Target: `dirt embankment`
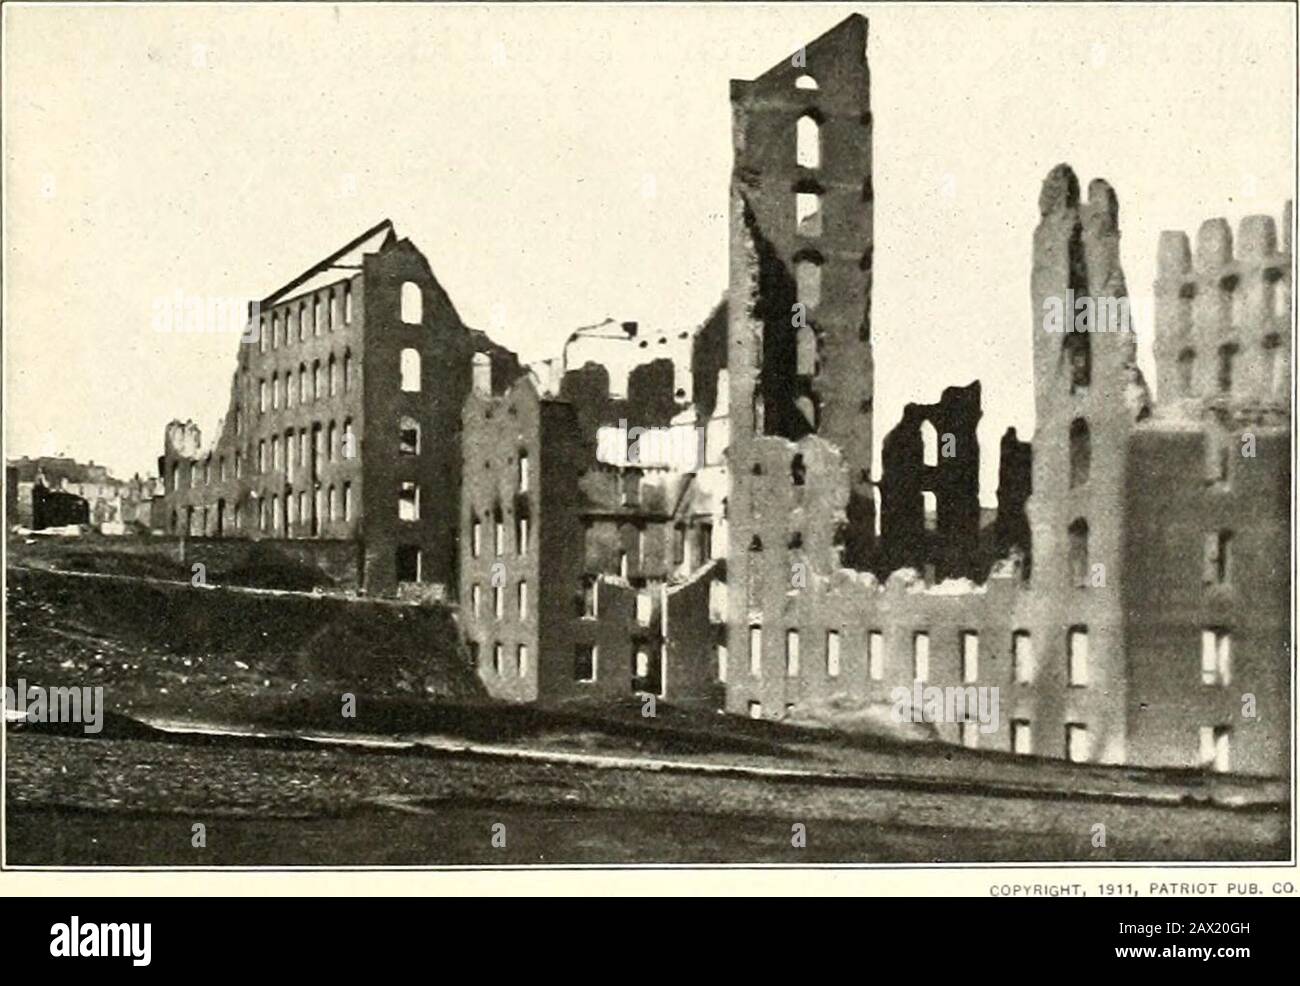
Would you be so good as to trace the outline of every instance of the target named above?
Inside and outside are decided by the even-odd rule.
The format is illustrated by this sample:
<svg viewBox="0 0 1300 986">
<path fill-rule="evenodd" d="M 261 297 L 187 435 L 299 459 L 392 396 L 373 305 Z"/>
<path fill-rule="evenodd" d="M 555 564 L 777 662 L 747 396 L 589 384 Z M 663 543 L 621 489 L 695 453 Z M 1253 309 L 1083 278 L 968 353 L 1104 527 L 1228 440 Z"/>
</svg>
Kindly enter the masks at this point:
<svg viewBox="0 0 1300 986">
<path fill-rule="evenodd" d="M 250 721 L 254 711 L 285 700 L 339 698 L 344 691 L 375 698 L 409 697 L 475 703 L 487 697 L 462 647 L 450 609 L 435 605 L 417 606 L 286 593 L 269 593 L 12 568 L 8 569 L 7 674 L 10 684 L 23 677 L 29 686 L 104 686 L 107 709 L 127 714 L 146 711 Z"/>
</svg>

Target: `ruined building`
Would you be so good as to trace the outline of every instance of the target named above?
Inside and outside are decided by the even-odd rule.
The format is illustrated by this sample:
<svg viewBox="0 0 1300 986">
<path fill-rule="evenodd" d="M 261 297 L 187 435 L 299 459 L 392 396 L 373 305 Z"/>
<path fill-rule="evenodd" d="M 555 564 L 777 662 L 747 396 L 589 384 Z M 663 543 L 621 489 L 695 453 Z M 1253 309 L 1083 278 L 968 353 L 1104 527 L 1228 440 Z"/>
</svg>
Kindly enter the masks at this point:
<svg viewBox="0 0 1300 986">
<path fill-rule="evenodd" d="M 832 701 L 891 709 L 900 691 L 996 689 L 1001 713 L 991 724 L 951 717 L 933 723 L 942 738 L 972 746 L 1073 760 L 1280 773 L 1287 768 L 1292 219 L 1246 218 L 1235 241 L 1222 219 L 1204 224 L 1193 249 L 1181 233 L 1161 238 L 1155 333 L 1156 402 L 1137 365 L 1136 340 L 1119 253 L 1119 197 L 1103 180 L 1083 189 L 1065 164 L 1044 180 L 1029 256 L 1035 430 L 1031 444 L 1009 428 L 998 447 L 996 511 L 980 506 L 980 381 L 952 381 L 933 404 L 911 403 L 883 436 L 876 475 L 871 306 L 874 251 L 871 118 L 866 19 L 854 15 L 752 81 L 733 82 L 729 284 L 723 302 L 696 328 L 657 333 L 613 319 L 572 332 L 557 359 L 527 368 L 461 322 L 419 251 L 383 223 L 260 302 L 257 342 L 241 346 L 228 419 L 209 448 L 189 426 L 172 423 L 161 465 L 172 529 L 210 536 L 305 539 L 354 546 L 372 592 L 430 583 L 456 598 L 464 639 L 490 694 L 507 701 L 548 701 L 643 694 L 777 720 Z"/>
<path fill-rule="evenodd" d="M 1119 251 L 1119 199 L 1104 181 L 1093 181 L 1082 198 L 1074 173 L 1060 165 L 1044 181 L 1032 250 L 1032 335 L 1036 428 L 1031 448 L 1010 431 L 1002 440 L 997 518 L 982 532 L 978 499 L 980 386 L 949 387 L 936 405 L 910 405 L 882 445 L 882 476 L 871 476 L 871 232 L 870 124 L 865 21 L 854 16 L 753 82 L 735 84 L 729 365 L 732 393 L 728 654 L 725 707 L 733 713 L 779 718 L 805 704 L 840 695 L 887 706 L 898 687 L 998 688 L 1002 715 L 992 733 L 973 720 L 936 723 L 942 737 L 969 745 L 1087 761 L 1283 772 L 1287 763 L 1287 620 L 1291 244 L 1266 216 L 1244 220 L 1236 249 L 1222 219 L 1203 226 L 1193 259 L 1184 236 L 1168 234 L 1160 244 L 1156 360 L 1162 405 L 1155 405 L 1139 371 Z M 1044 314 L 1068 306 L 1067 325 Z"/>
<path fill-rule="evenodd" d="M 420 251 L 384 220 L 252 306 L 250 329 L 240 341 L 227 414 L 208 445 L 193 422 L 172 422 L 167 428 L 158 474 L 166 481 L 161 511 L 170 532 L 198 537 L 333 541 L 355 547 L 359 583 L 373 593 L 394 593 L 402 583 L 454 587 L 458 572 L 456 508 L 460 494 L 459 412 L 471 382 L 471 365 L 477 354 L 496 366 L 502 384 L 519 371 L 514 356 L 464 324 Z"/>
</svg>

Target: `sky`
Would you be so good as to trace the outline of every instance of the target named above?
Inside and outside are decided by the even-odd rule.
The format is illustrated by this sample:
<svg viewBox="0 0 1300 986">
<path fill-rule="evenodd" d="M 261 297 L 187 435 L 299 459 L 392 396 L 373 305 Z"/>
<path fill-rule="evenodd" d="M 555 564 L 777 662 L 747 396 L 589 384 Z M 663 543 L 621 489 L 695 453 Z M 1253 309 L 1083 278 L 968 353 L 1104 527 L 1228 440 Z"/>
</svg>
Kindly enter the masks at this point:
<svg viewBox="0 0 1300 986">
<path fill-rule="evenodd" d="M 572 329 L 611 317 L 654 331 L 690 328 L 705 318 L 726 290 L 731 78 L 754 78 L 855 11 L 868 16 L 874 126 L 876 446 L 909 401 L 933 402 L 945 385 L 983 381 L 983 500 L 996 488 L 996 441 L 1008 425 L 1032 433 L 1030 250 L 1041 180 L 1057 162 L 1070 162 L 1083 184 L 1104 176 L 1118 191 L 1124 265 L 1150 382 L 1150 290 L 1159 231 L 1196 228 L 1208 217 L 1280 214 L 1295 185 L 1295 8 L 1287 4 L 1204 6 L 916 6 L 901 4 L 617 5 L 3 5 L 5 455 L 64 453 L 110 465 L 118 476 L 153 471 L 169 419 L 194 419 L 208 432 L 224 412 L 239 339 L 228 332 L 160 332 L 157 315 L 175 300 L 260 298 L 384 217 L 422 250 L 465 321 L 531 360 L 555 355 Z"/>
</svg>

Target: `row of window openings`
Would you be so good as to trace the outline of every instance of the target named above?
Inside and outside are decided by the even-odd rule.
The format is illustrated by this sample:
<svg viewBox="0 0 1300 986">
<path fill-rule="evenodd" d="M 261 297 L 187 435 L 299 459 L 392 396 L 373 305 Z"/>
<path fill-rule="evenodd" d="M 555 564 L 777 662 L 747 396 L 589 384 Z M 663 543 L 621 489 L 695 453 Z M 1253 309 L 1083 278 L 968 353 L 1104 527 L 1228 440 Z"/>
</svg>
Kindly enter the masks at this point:
<svg viewBox="0 0 1300 986">
<path fill-rule="evenodd" d="M 1229 585 L 1232 572 L 1233 532 L 1225 529 L 1205 533 L 1203 539 L 1203 583 L 1207 585 Z M 1092 571 L 1089 553 L 1089 527 L 1086 519 L 1078 518 L 1068 528 L 1069 547 L 1068 555 L 1071 583 L 1077 587 L 1088 587 L 1095 584 L 1094 580 L 1097 574 Z"/>
<path fill-rule="evenodd" d="M 1280 267 L 1268 267 L 1261 272 L 1261 286 L 1258 297 L 1262 300 L 1265 312 L 1271 309 L 1272 316 L 1281 319 L 1288 319 L 1290 311 L 1290 291 L 1283 281 L 1284 273 Z M 1218 285 L 1220 290 L 1218 298 L 1221 303 L 1229 301 L 1232 307 L 1231 318 L 1233 325 L 1243 325 L 1248 318 L 1249 290 L 1241 287 L 1241 277 L 1235 274 L 1228 274 L 1221 278 Z M 1179 300 L 1190 303 L 1198 293 L 1197 283 L 1188 281 L 1179 289 Z"/>
<path fill-rule="evenodd" d="M 526 554 L 530 536 L 530 523 L 528 514 L 519 514 L 515 520 L 515 539 L 516 553 L 521 556 Z M 494 556 L 502 556 L 505 552 L 505 524 L 502 518 L 496 517 L 493 522 Z M 471 524 L 471 557 L 480 557 L 482 552 L 482 522 L 476 517 Z"/>
<path fill-rule="evenodd" d="M 294 335 L 294 329 L 296 324 L 298 342 L 305 342 L 309 335 L 319 337 L 323 331 L 332 331 L 335 325 L 348 325 L 352 323 L 353 311 L 351 284 L 345 283 L 340 291 L 331 289 L 324 304 L 319 297 L 314 298 L 309 306 L 305 299 L 296 305 L 290 304 L 281 312 L 273 312 L 268 322 L 267 316 L 262 316 L 259 334 L 259 351 L 265 353 L 269 345 L 272 350 L 277 349 L 282 345 L 288 346 Z M 342 309 L 342 320 L 340 321 L 340 305 Z"/>
<path fill-rule="evenodd" d="M 661 696 L 666 694 L 667 667 L 667 656 L 666 645 L 661 644 L 659 651 L 659 666 L 657 684 L 653 679 L 650 653 L 643 649 L 638 649 L 634 652 L 631 670 L 634 689 L 640 691 L 640 686 L 650 682 L 658 685 L 650 688 Z M 597 681 L 599 670 L 599 646 L 594 644 L 577 644 L 574 649 L 574 680 L 581 683 L 591 683 Z"/>
<path fill-rule="evenodd" d="M 1269 334 L 1261 341 L 1264 359 L 1263 382 L 1268 394 L 1276 396 L 1285 392 L 1288 365 L 1282 354 L 1280 338 L 1277 334 Z M 1218 348 L 1218 360 L 1215 384 L 1217 393 L 1227 395 L 1233 392 L 1236 360 L 1240 354 L 1240 346 L 1235 343 L 1228 343 Z M 1199 393 L 1196 378 L 1196 349 L 1189 347 L 1182 349 L 1177 358 L 1177 379 L 1180 395 L 1185 396 L 1195 396 Z"/>
<path fill-rule="evenodd" d="M 523 678 L 528 676 L 530 665 L 530 657 L 528 645 L 524 644 L 517 644 L 515 651 L 515 658 L 513 668 L 507 663 L 505 645 L 496 642 L 492 646 L 492 670 L 499 677 L 509 677 L 512 669 L 516 677 Z M 480 644 L 476 641 L 470 641 L 471 658 L 477 667 L 480 659 Z"/>
<path fill-rule="evenodd" d="M 269 445 L 265 439 L 258 441 L 257 470 L 259 474 L 279 470 L 287 464 L 287 469 L 313 467 L 313 475 L 320 462 L 352 459 L 356 457 L 355 439 L 351 419 L 344 419 L 341 448 L 336 423 L 330 422 L 327 429 L 315 424 L 310 433 L 313 437 L 309 443 L 309 432 L 305 428 L 298 431 L 295 443 L 293 430 L 286 431 L 282 447 L 280 436 L 273 436 Z M 414 456 L 419 450 L 419 425 L 413 419 L 402 418 L 400 452 Z M 212 459 L 203 460 L 201 475 L 199 461 L 189 462 L 187 489 L 210 485 L 213 481 Z M 227 458 L 219 455 L 216 462 L 216 482 L 224 482 L 228 479 Z M 181 490 L 181 462 L 172 466 L 171 491 Z M 233 455 L 234 478 L 242 478 L 244 474 L 242 453 L 236 451 Z"/>
<path fill-rule="evenodd" d="M 528 584 L 526 580 L 521 580 L 516 583 L 515 592 L 515 603 L 516 619 L 526 620 L 529 614 L 528 599 Z M 505 619 L 505 586 L 495 585 L 492 588 L 492 611 L 495 619 L 500 620 Z M 481 616 L 482 602 L 482 585 L 475 582 L 471 587 L 471 613 L 476 619 Z"/>
<path fill-rule="evenodd" d="M 1208 628 L 1201 633 L 1201 682 L 1208 685 L 1228 685 L 1231 680 L 1231 635 L 1225 628 Z M 1077 626 L 1067 630 L 1067 684 L 1082 688 L 1089 683 L 1089 640 L 1087 627 Z M 1012 677 L 1017 684 L 1028 684 L 1034 681 L 1036 670 L 1031 636 L 1026 630 L 1012 633 Z M 979 634 L 973 631 L 962 631 L 959 636 L 963 683 L 976 683 L 979 675 Z M 913 676 L 916 681 L 927 682 L 930 672 L 930 636 L 926 631 L 913 634 Z M 882 631 L 870 631 L 868 635 L 868 679 L 882 681 L 885 675 L 884 637 Z M 762 677 L 762 626 L 754 625 L 749 628 L 749 671 L 752 678 Z M 825 665 L 827 676 L 838 678 L 841 668 L 839 631 L 828 631 L 826 636 Z M 787 629 L 785 655 L 787 677 L 795 677 L 799 675 L 800 631 Z M 720 644 L 717 649 L 717 676 L 720 683 L 727 681 L 727 648 Z"/>
<path fill-rule="evenodd" d="M 259 350 L 264 353 L 269 345 L 272 350 L 289 345 L 296 325 L 298 342 L 305 342 L 309 334 L 313 337 L 332 331 L 335 325 L 350 325 L 353 318 L 353 309 L 351 285 L 345 282 L 341 291 L 331 289 L 324 304 L 319 296 L 314 298 L 310 305 L 304 300 L 270 316 L 269 331 L 267 318 L 263 315 L 259 337 Z M 415 282 L 408 281 L 401 284 L 399 304 L 401 322 L 408 324 L 420 324 L 423 319 L 423 299 L 421 290 Z M 340 304 L 342 308 L 342 320 L 340 321 Z"/>
<path fill-rule="evenodd" d="M 324 365 L 319 360 L 313 361 L 310 368 L 305 364 L 300 365 L 296 378 L 292 370 L 286 370 L 283 374 L 273 373 L 269 381 L 263 377 L 258 379 L 258 407 L 259 413 L 295 406 L 295 397 L 297 404 L 304 406 L 329 397 L 335 397 L 339 392 L 348 393 L 353 387 L 353 371 L 350 353 L 345 353 L 341 367 L 332 353 Z"/>
<path fill-rule="evenodd" d="M 262 532 L 271 531 L 276 532 L 291 528 L 298 524 L 308 524 L 313 535 L 320 533 L 320 522 L 352 522 L 352 483 L 343 483 L 342 493 L 332 485 L 327 489 L 317 489 L 313 498 L 304 492 L 296 494 L 286 493 L 282 501 L 278 493 L 268 497 L 257 497 L 250 501 L 257 515 L 257 529 Z M 234 527 L 238 532 L 243 530 L 243 510 L 233 510 Z M 225 528 L 225 500 L 218 507 L 218 528 Z M 198 507 L 205 532 L 208 525 L 208 507 Z M 190 528 L 195 514 L 195 507 L 187 507 L 186 528 Z M 172 528 L 174 532 L 180 519 L 177 511 L 172 511 Z"/>
<path fill-rule="evenodd" d="M 297 386 L 293 383 L 294 375 L 292 371 L 286 371 L 283 376 L 274 372 L 269 382 L 264 378 L 259 378 L 258 407 L 260 414 L 269 410 L 293 407 L 295 394 L 301 406 L 323 399 L 326 395 L 325 386 L 328 385 L 328 397 L 335 397 L 339 391 L 339 368 L 332 353 L 324 367 L 319 360 L 313 362 L 310 377 L 306 365 L 300 365 Z M 422 390 L 421 371 L 422 363 L 418 350 L 409 347 L 401 350 L 399 361 L 400 391 L 416 394 Z M 352 366 L 350 354 L 344 354 L 342 377 L 342 393 L 348 393 L 352 386 Z M 237 418 L 237 433 L 242 427 L 242 418 Z"/>
<path fill-rule="evenodd" d="M 298 430 L 296 442 L 292 429 L 286 430 L 282 441 L 278 434 L 269 440 L 259 439 L 257 449 L 257 469 L 259 474 L 284 470 L 291 473 L 294 469 L 311 469 L 314 476 L 321 463 L 356 459 L 358 450 L 352 422 L 350 418 L 344 420 L 341 432 L 334 421 L 325 426 L 314 425 L 310 432 L 305 428 Z M 236 478 L 242 477 L 242 460 L 238 451 L 235 455 Z M 414 442 L 418 452 L 419 432 L 418 423 L 410 422 L 415 425 Z M 219 479 L 224 479 L 224 456 L 220 460 Z M 404 428 L 410 419 L 402 419 Z"/>
</svg>

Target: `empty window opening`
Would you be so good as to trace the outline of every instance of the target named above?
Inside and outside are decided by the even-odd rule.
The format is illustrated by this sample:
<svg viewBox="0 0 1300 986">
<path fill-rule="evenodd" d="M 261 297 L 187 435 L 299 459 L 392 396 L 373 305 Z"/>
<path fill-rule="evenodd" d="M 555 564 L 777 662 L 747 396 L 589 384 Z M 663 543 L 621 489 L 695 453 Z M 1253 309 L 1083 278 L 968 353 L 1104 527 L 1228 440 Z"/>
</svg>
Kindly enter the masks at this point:
<svg viewBox="0 0 1300 986">
<path fill-rule="evenodd" d="M 410 481 L 404 481 L 400 483 L 399 496 L 399 519 L 403 521 L 417 521 L 420 515 L 419 488 L 417 483 Z"/>
<path fill-rule="evenodd" d="M 400 315 L 402 322 L 409 324 L 419 324 L 422 320 L 422 295 L 419 287 L 415 282 L 407 281 L 402 284 L 400 300 Z"/>
<path fill-rule="evenodd" d="M 580 644 L 575 647 L 575 680 L 582 682 L 594 682 L 597 676 L 598 654 L 597 646 L 590 644 Z"/>
<path fill-rule="evenodd" d="M 1236 344 L 1230 343 L 1221 346 L 1218 352 L 1219 358 L 1217 382 L 1218 391 L 1223 394 L 1231 394 L 1233 386 L 1234 367 L 1239 348 Z"/>
<path fill-rule="evenodd" d="M 1085 484 L 1089 479 L 1091 458 L 1089 426 L 1084 418 L 1077 418 L 1071 423 L 1069 433 L 1069 487 L 1074 488 Z"/>
<path fill-rule="evenodd" d="M 1091 347 L 1090 334 L 1085 331 L 1069 333 L 1064 337 L 1063 352 L 1068 365 L 1071 394 L 1086 394 L 1091 380 Z"/>
<path fill-rule="evenodd" d="M 795 81 L 795 88 L 803 90 L 817 90 L 819 87 L 814 77 L 806 73 L 798 76 Z"/>
<path fill-rule="evenodd" d="M 504 656 L 503 651 L 503 645 L 500 643 L 495 643 L 493 647 L 493 672 L 499 676 L 503 673 Z"/>
<path fill-rule="evenodd" d="M 350 522 L 353 518 L 353 505 L 352 488 L 351 483 L 345 483 L 343 489 L 343 500 L 344 520 Z"/>
<path fill-rule="evenodd" d="M 419 424 L 414 418 L 407 416 L 402 416 L 399 422 L 399 438 L 398 449 L 399 455 L 410 456 L 417 456 L 420 452 L 421 429 Z"/>
<path fill-rule="evenodd" d="M 795 261 L 794 268 L 796 287 L 796 297 L 798 302 L 804 305 L 807 310 L 814 310 L 819 306 L 821 295 L 821 264 L 819 260 L 809 257 L 801 257 Z"/>
<path fill-rule="evenodd" d="M 791 479 L 794 486 L 801 486 L 805 485 L 806 475 L 806 466 L 802 454 L 797 454 L 792 458 L 791 465 Z"/>
<path fill-rule="evenodd" d="M 962 672 L 963 682 L 969 683 L 977 682 L 979 675 L 979 638 L 978 633 L 971 631 L 963 631 L 960 636 L 962 663 Z"/>
<path fill-rule="evenodd" d="M 1089 529 L 1087 521 L 1079 517 L 1068 527 L 1069 557 L 1069 565 L 1071 584 L 1077 587 L 1087 587 L 1089 578 Z"/>
<path fill-rule="evenodd" d="M 1232 532 L 1224 530 L 1205 533 L 1203 582 L 1207 584 L 1222 585 L 1228 584 L 1231 574 Z"/>
<path fill-rule="evenodd" d="M 519 677 L 527 677 L 529 672 L 529 647 L 525 644 L 519 644 L 517 647 L 517 673 Z"/>
<path fill-rule="evenodd" d="M 938 465 L 938 439 L 937 430 L 930 420 L 922 420 L 919 427 L 922 447 L 922 461 L 925 466 L 933 467 Z"/>
<path fill-rule="evenodd" d="M 760 701 L 752 700 L 748 702 L 748 710 L 749 718 L 756 720 L 763 718 L 763 707 Z"/>
<path fill-rule="evenodd" d="M 518 457 L 518 487 L 520 492 L 529 492 L 529 458 L 526 451 L 520 450 Z"/>
<path fill-rule="evenodd" d="M 752 678 L 761 678 L 762 654 L 762 627 L 758 625 L 751 625 L 749 629 L 749 672 Z"/>
<path fill-rule="evenodd" d="M 421 360 L 419 352 L 413 348 L 406 348 L 401 351 L 400 358 L 400 387 L 403 392 L 419 392 L 421 388 Z"/>
<path fill-rule="evenodd" d="M 528 585 L 526 581 L 520 580 L 517 584 L 517 610 L 519 619 L 524 620 L 528 618 Z"/>
<path fill-rule="evenodd" d="M 726 645 L 720 643 L 715 646 L 716 672 L 716 680 L 720 683 L 725 683 L 727 680 L 727 671 L 728 651 Z"/>
<path fill-rule="evenodd" d="M 1077 626 L 1069 629 L 1067 637 L 1068 661 L 1068 682 L 1069 686 L 1082 687 L 1089 683 L 1089 640 L 1087 627 Z"/>
<path fill-rule="evenodd" d="M 1013 719 L 1011 723 L 1011 730 L 1012 752 L 1021 755 L 1031 755 L 1033 751 L 1031 724 L 1029 720 L 1021 719 Z"/>
<path fill-rule="evenodd" d="M 583 579 L 581 588 L 582 598 L 581 615 L 585 618 L 595 618 L 598 614 L 598 604 L 597 583 L 595 578 L 589 577 Z"/>
<path fill-rule="evenodd" d="M 924 682 L 928 680 L 930 651 L 930 639 L 927 632 L 916 632 L 913 637 L 913 662 L 914 680 Z"/>
<path fill-rule="evenodd" d="M 1208 685 L 1229 685 L 1231 680 L 1231 653 L 1230 636 L 1227 630 L 1220 628 L 1202 630 L 1201 653 L 1201 675 L 1202 683 Z"/>
<path fill-rule="evenodd" d="M 493 511 L 494 531 L 494 555 L 501 556 L 504 552 L 504 522 L 502 513 L 499 507 Z"/>
<path fill-rule="evenodd" d="M 840 648 L 840 636 L 838 631 L 827 631 L 826 640 L 826 675 L 833 678 L 839 676 L 841 667 Z"/>
<path fill-rule="evenodd" d="M 868 633 L 868 676 L 870 680 L 876 681 L 883 680 L 885 659 L 883 631 L 873 630 Z"/>
<path fill-rule="evenodd" d="M 791 629 L 787 631 L 785 652 L 787 677 L 797 677 L 799 673 L 800 641 L 798 630 Z"/>
<path fill-rule="evenodd" d="M 821 144 L 820 125 L 813 115 L 806 113 L 799 118 L 796 127 L 796 162 L 798 166 L 815 169 L 820 167 L 821 161 Z"/>
<path fill-rule="evenodd" d="M 1089 735 L 1086 725 L 1077 723 L 1066 723 L 1066 745 L 1068 759 L 1072 762 L 1080 763 L 1089 761 L 1091 754 Z"/>
<path fill-rule="evenodd" d="M 516 539 L 517 555 L 526 555 L 528 546 L 530 534 L 529 517 L 527 514 L 521 514 L 516 517 Z"/>
<path fill-rule="evenodd" d="M 471 524 L 471 551 L 472 557 L 479 557 L 481 551 L 482 529 L 481 521 L 476 517 L 474 517 Z"/>
<path fill-rule="evenodd" d="M 480 584 L 474 583 L 471 588 L 471 609 L 472 615 L 476 618 L 480 617 L 481 612 L 482 592 Z"/>
<path fill-rule="evenodd" d="M 1267 396 L 1276 398 L 1285 394 L 1285 361 L 1281 358 L 1280 339 L 1276 333 L 1271 333 L 1265 336 L 1262 344 L 1264 356 L 1264 376 L 1263 383 Z"/>
<path fill-rule="evenodd" d="M 504 590 L 502 586 L 498 585 L 493 585 L 493 615 L 498 621 L 504 617 Z"/>
<path fill-rule="evenodd" d="M 1015 683 L 1026 684 L 1033 682 L 1035 673 L 1032 640 L 1029 631 L 1019 630 L 1012 633 L 1012 654 L 1013 676 Z"/>
<path fill-rule="evenodd" d="M 796 231 L 800 236 L 809 237 L 818 237 L 822 235 L 822 220 L 821 197 L 817 192 L 797 192 L 795 197 L 796 219 Z"/>
<path fill-rule="evenodd" d="M 1208 726 L 1200 728 L 1200 764 L 1217 772 L 1229 772 L 1231 768 L 1230 745 L 1231 728 L 1227 726 Z"/>
<path fill-rule="evenodd" d="M 921 495 L 922 501 L 923 524 L 926 531 L 931 532 L 936 531 L 938 526 L 938 517 L 937 496 L 931 491 L 923 491 Z"/>
<path fill-rule="evenodd" d="M 703 523 L 698 526 L 696 531 L 697 541 L 697 564 L 703 564 L 713 559 L 713 528 L 711 524 Z"/>
</svg>

